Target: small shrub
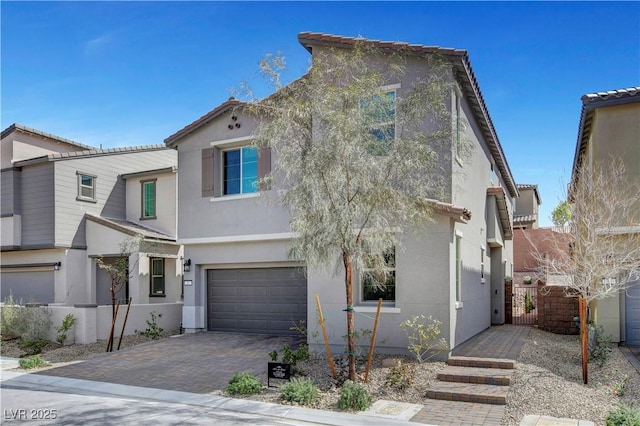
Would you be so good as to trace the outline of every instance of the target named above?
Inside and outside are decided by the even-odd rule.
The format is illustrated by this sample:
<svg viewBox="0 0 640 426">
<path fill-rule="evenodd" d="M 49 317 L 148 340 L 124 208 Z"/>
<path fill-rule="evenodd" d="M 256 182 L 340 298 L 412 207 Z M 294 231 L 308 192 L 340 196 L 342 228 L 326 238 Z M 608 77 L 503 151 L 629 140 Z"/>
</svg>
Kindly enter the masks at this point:
<svg viewBox="0 0 640 426">
<path fill-rule="evenodd" d="M 23 302 L 14 300 L 12 294 L 4 300 L 4 305 L 1 309 L 1 318 L 0 316 L 3 338 L 12 338 L 19 337 L 25 341 L 40 340 L 47 339 L 50 325 L 50 311 L 45 307 L 27 307 L 20 305 Z"/>
<path fill-rule="evenodd" d="M 611 335 L 605 335 L 602 326 L 598 326 L 593 329 L 594 333 L 593 343 L 589 349 L 589 359 L 596 362 L 600 368 L 606 363 L 612 350 L 612 339 Z"/>
<path fill-rule="evenodd" d="M 19 347 L 25 351 L 27 356 L 40 354 L 43 348 L 48 344 L 47 340 L 40 339 L 38 340 L 25 340 L 20 343 Z"/>
<path fill-rule="evenodd" d="M 390 387 L 403 391 L 407 389 L 412 385 L 415 378 L 416 370 L 415 365 L 405 364 L 401 364 L 396 366 L 391 367 L 389 372 L 386 378 L 385 384 Z"/>
<path fill-rule="evenodd" d="M 236 372 L 233 377 L 230 381 L 226 389 L 229 394 L 236 395 L 249 395 L 258 393 L 262 390 L 262 385 L 256 377 L 250 373 L 246 372 Z"/>
<path fill-rule="evenodd" d="M 282 398 L 287 401 L 295 402 L 301 405 L 307 405 L 313 402 L 318 397 L 318 390 L 313 380 L 306 378 L 295 378 L 280 387 Z"/>
<path fill-rule="evenodd" d="M 291 364 L 293 368 L 297 363 L 301 361 L 305 361 L 309 360 L 309 346 L 306 344 L 301 344 L 294 352 L 291 348 L 287 343 L 282 350 L 282 362 L 284 363 Z M 269 353 L 270 360 L 276 362 L 278 358 L 278 352 L 274 350 Z"/>
<path fill-rule="evenodd" d="M 608 414 L 606 420 L 606 426 L 640 426 L 640 408 L 632 403 L 628 405 L 622 402 L 616 405 Z"/>
<path fill-rule="evenodd" d="M 149 337 L 154 340 L 161 338 L 164 330 L 163 328 L 158 326 L 157 319 L 162 317 L 161 313 L 156 314 L 153 310 L 150 314 L 151 319 L 146 321 L 147 327 L 144 331 L 140 331 L 139 334 L 142 336 Z"/>
<path fill-rule="evenodd" d="M 23 358 L 19 360 L 19 367 L 22 369 L 30 369 L 44 367 L 50 365 L 38 355 L 35 355 L 27 358 Z"/>
<path fill-rule="evenodd" d="M 340 410 L 346 410 L 346 409 L 362 411 L 370 407 L 372 399 L 368 391 L 361 385 L 348 380 L 344 382 L 342 389 L 341 387 L 339 402 L 338 402 Z"/>
<path fill-rule="evenodd" d="M 432 318 L 431 316 L 419 315 L 406 320 L 398 325 L 407 333 L 409 344 L 407 349 L 416 356 L 417 361 L 421 363 L 435 356 L 441 352 L 449 349 L 447 342 L 444 338 L 438 338 L 440 331 L 441 321 Z"/>
<path fill-rule="evenodd" d="M 55 329 L 57 333 L 56 340 L 60 345 L 64 345 L 64 344 L 67 339 L 67 334 L 76 322 L 76 318 L 71 314 L 67 314 L 64 318 L 60 326 L 56 326 Z"/>
<path fill-rule="evenodd" d="M 533 299 L 530 293 L 528 291 L 524 296 L 524 301 L 525 313 L 529 314 L 529 313 L 535 309 L 535 305 L 533 301 Z"/>
</svg>

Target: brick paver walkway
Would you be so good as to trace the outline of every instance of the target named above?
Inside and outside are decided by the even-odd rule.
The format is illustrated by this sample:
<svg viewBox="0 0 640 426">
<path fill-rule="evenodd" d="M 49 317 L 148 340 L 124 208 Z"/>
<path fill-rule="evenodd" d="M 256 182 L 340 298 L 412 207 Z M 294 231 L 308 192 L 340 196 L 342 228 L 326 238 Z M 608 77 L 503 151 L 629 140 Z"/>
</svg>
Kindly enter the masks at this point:
<svg viewBox="0 0 640 426">
<path fill-rule="evenodd" d="M 411 419 L 412 422 L 443 426 L 461 425 L 468 426 L 474 425 L 493 426 L 499 426 L 505 410 L 505 405 L 498 405 L 469 402 L 438 400 L 425 398 L 423 402 L 424 408 Z M 452 352 L 452 356 L 483 358 L 505 359 L 516 360 L 531 329 L 527 326 L 501 325 L 503 326 L 493 326 L 459 346 Z"/>
<path fill-rule="evenodd" d="M 242 371 L 249 371 L 257 375 L 266 374 L 268 355 L 274 349 L 280 353 L 285 344 L 294 345 L 295 338 L 208 332 L 187 335 L 166 339 L 150 344 L 144 344 L 103 355 L 78 363 L 42 371 L 38 374 L 154 388 L 199 393 L 205 393 L 225 388 L 235 372 Z"/>
</svg>

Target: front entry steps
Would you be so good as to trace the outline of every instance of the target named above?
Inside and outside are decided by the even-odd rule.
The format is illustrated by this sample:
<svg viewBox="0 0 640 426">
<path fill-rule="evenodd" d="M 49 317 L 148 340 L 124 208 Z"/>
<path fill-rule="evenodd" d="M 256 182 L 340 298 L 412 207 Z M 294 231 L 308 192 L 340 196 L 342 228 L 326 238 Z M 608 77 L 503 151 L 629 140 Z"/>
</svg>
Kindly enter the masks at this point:
<svg viewBox="0 0 640 426">
<path fill-rule="evenodd" d="M 432 399 L 482 403 L 487 404 L 506 405 L 506 399 L 515 361 L 506 359 L 497 359 L 453 356 L 448 359 L 448 365 L 438 376 L 439 382 L 432 385 L 427 391 L 427 397 Z"/>
</svg>

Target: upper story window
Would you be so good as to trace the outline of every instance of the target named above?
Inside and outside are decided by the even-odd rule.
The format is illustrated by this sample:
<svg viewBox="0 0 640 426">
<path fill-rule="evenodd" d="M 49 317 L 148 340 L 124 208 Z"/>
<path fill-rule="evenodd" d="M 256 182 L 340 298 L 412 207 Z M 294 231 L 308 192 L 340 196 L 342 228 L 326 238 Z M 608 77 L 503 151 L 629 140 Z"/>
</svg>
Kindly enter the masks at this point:
<svg viewBox="0 0 640 426">
<path fill-rule="evenodd" d="M 77 200 L 96 202 L 96 183 L 97 177 L 94 175 L 78 172 L 77 173 L 78 184 L 77 193 Z"/>
<path fill-rule="evenodd" d="M 141 193 L 142 197 L 141 202 L 142 203 L 141 208 L 141 219 L 156 219 L 156 180 L 154 179 L 152 180 L 141 181 Z"/>
<path fill-rule="evenodd" d="M 395 86 L 392 86 L 394 90 L 385 91 L 383 95 L 375 95 L 368 99 L 361 101 L 361 107 L 365 113 L 365 118 L 370 129 L 370 133 L 373 137 L 368 150 L 372 155 L 382 155 L 387 154 L 396 135 L 396 113 L 395 109 L 396 97 Z"/>
<path fill-rule="evenodd" d="M 396 255 L 395 246 L 384 252 L 381 259 L 383 263 L 382 268 L 374 268 L 374 261 L 373 257 L 365 261 L 365 266 L 361 273 L 361 298 L 362 302 L 377 302 L 381 297 L 384 302 L 395 302 L 396 298 Z"/>
<path fill-rule="evenodd" d="M 258 151 L 256 147 L 246 146 L 245 147 L 223 151 L 223 195 L 242 194 L 253 193 L 258 191 Z"/>
</svg>

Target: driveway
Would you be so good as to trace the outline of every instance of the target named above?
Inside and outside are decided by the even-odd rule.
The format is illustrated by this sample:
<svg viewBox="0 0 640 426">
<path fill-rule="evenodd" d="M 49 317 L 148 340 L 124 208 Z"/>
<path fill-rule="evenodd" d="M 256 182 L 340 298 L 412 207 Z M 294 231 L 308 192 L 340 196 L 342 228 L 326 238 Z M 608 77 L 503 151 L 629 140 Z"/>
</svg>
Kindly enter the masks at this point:
<svg viewBox="0 0 640 426">
<path fill-rule="evenodd" d="M 132 347 L 99 356 L 77 363 L 41 371 L 36 374 L 89 380 L 195 393 L 207 393 L 225 388 L 235 372 L 246 371 L 266 377 L 267 363 L 270 359 L 268 353 L 274 350 L 280 352 L 285 343 L 295 347 L 298 338 L 291 337 L 207 332 L 202 333 L 182 335 Z"/>
</svg>

